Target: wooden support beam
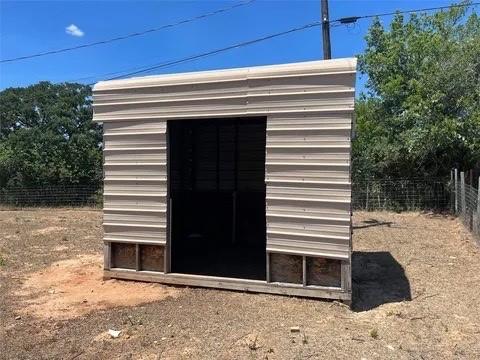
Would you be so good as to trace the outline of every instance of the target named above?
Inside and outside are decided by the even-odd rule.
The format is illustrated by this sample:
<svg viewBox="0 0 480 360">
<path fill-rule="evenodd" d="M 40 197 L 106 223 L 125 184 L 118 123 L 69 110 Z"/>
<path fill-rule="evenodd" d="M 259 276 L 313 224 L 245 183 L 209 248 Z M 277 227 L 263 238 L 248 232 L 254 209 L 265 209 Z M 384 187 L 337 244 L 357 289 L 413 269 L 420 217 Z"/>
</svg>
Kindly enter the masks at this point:
<svg viewBox="0 0 480 360">
<path fill-rule="evenodd" d="M 111 243 L 104 243 L 104 268 L 105 270 L 109 270 L 112 266 L 111 265 Z"/>
<path fill-rule="evenodd" d="M 140 251 L 140 245 L 138 244 L 136 244 L 136 270 L 139 271 L 141 270 L 141 266 Z"/>
<path fill-rule="evenodd" d="M 271 282 L 270 265 L 270 254 L 267 250 L 266 255 L 266 282 L 269 283 Z"/>
<path fill-rule="evenodd" d="M 351 260 L 347 260 L 349 261 L 342 261 L 341 270 L 341 286 L 342 290 L 346 292 L 351 293 L 352 288 L 351 287 Z"/>
<path fill-rule="evenodd" d="M 129 270 L 112 269 L 104 272 L 104 278 L 112 278 L 152 282 L 182 286 L 193 286 L 224 289 L 258 293 L 265 293 L 294 296 L 330 299 L 336 299 L 344 301 L 351 301 L 351 293 L 343 291 L 341 288 L 335 288 L 315 286 L 309 286 L 305 287 L 301 284 L 273 283 L 268 283 L 265 281 L 218 277 L 198 275 L 172 273 L 167 274 L 145 271 L 140 272 Z"/>
<path fill-rule="evenodd" d="M 303 256 L 302 259 L 302 267 L 303 273 L 302 277 L 303 281 L 303 286 L 306 287 L 307 285 L 307 265 L 306 256 Z"/>
</svg>

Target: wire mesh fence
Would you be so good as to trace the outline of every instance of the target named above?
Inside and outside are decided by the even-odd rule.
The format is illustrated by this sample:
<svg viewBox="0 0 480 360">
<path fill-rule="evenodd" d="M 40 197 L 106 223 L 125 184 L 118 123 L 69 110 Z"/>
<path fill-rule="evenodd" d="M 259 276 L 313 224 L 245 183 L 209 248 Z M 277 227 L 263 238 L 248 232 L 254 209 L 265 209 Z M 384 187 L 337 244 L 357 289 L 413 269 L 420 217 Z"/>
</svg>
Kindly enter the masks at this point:
<svg viewBox="0 0 480 360">
<path fill-rule="evenodd" d="M 425 210 L 432 210 L 441 211 L 449 209 L 451 198 L 450 183 L 444 179 L 364 179 L 366 180 L 354 181 L 352 185 L 352 208 L 355 210 L 364 210 L 368 211 L 383 210 L 402 211 Z"/>
<path fill-rule="evenodd" d="M 451 184 L 443 179 L 366 179 L 352 183 L 352 209 L 357 210 L 365 210 L 369 211 L 382 210 L 404 211 L 409 210 L 445 210 L 450 209 L 451 197 Z M 66 206 L 76 207 L 83 206 L 102 207 L 102 187 L 93 185 L 70 185 L 12 188 L 0 189 L 0 207 L 33 207 Z"/>
<path fill-rule="evenodd" d="M 453 185 L 453 189 L 452 206 L 454 211 L 465 226 L 474 236 L 479 246 L 480 244 L 480 178 L 476 189 L 474 183 L 468 184 L 465 180 L 465 173 L 454 170 L 452 175 Z"/>
<path fill-rule="evenodd" d="M 366 179 L 354 181 L 352 185 L 352 210 L 376 211 L 380 210 L 399 211 L 429 210 L 434 211 L 450 211 L 458 215 L 461 220 L 472 233 L 480 245 L 480 205 L 479 192 L 475 185 L 466 183 L 464 174 L 457 172 L 457 176 L 452 172 L 452 179 Z M 50 186 L 27 188 L 8 188 L 0 189 L 0 208 L 51 207 L 84 207 L 101 208 L 103 201 L 103 190 L 100 185 L 72 185 Z"/>
<path fill-rule="evenodd" d="M 102 188 L 94 185 L 81 185 L 73 184 L 71 185 L 45 186 L 41 187 L 13 187 L 0 189 L 0 208 L 23 207 L 60 207 L 64 206 L 69 207 L 102 207 Z"/>
</svg>

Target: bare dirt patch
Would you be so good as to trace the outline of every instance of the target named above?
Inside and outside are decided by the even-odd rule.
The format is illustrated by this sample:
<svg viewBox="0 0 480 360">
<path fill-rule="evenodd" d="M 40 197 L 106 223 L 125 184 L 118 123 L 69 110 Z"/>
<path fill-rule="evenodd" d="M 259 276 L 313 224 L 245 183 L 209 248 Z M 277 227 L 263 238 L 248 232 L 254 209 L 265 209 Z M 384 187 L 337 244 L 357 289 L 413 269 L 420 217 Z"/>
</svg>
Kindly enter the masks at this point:
<svg viewBox="0 0 480 360">
<path fill-rule="evenodd" d="M 38 229 L 33 231 L 33 234 L 38 235 L 43 235 L 57 232 L 61 232 L 66 229 L 64 227 L 54 226 L 49 226 L 44 228 Z"/>
<path fill-rule="evenodd" d="M 89 295 L 92 285 L 82 277 L 94 278 L 96 284 L 102 288 L 100 257 L 102 246 L 101 212 L 65 209 L 47 209 L 31 211 L 0 211 L 0 253 L 4 260 L 0 273 L 0 359 L 214 359 L 480 359 L 480 251 L 465 228 L 454 218 L 446 215 L 418 213 L 358 212 L 354 214 L 353 261 L 353 279 L 354 305 L 353 310 L 337 302 L 196 288 L 175 288 L 127 282 L 125 287 L 104 299 L 116 304 L 111 307 L 99 302 L 98 307 L 74 317 L 38 317 L 33 310 L 52 308 L 69 298 L 69 293 L 61 292 L 64 285 L 79 287 L 71 306 L 82 311 L 96 300 L 88 297 L 83 304 L 84 296 L 102 295 L 95 291 Z M 177 295 L 162 297 L 158 300 L 134 305 L 122 305 L 116 300 L 141 292 L 142 286 L 178 291 Z M 56 281 L 47 281 L 45 276 L 59 261 L 67 269 L 55 275 Z M 39 234 L 33 231 L 52 226 L 64 227 L 64 231 Z M 108 329 L 121 330 L 121 335 L 115 339 L 108 336 Z M 61 305 L 53 315 L 64 316 Z M 291 327 L 299 327 L 299 332 L 291 332 Z M 45 282 L 37 289 L 35 282 Z"/>
<path fill-rule="evenodd" d="M 72 259 L 55 262 L 45 269 L 27 275 L 27 279 L 23 283 L 21 289 L 15 294 L 23 300 L 24 307 L 20 309 L 19 313 L 32 315 L 39 318 L 62 320 L 75 318 L 97 310 L 123 306 L 133 306 L 150 302 L 162 300 L 168 297 L 177 297 L 180 290 L 155 284 L 114 280 L 103 281 L 103 275 L 102 258 L 97 255 L 83 255 Z"/>
</svg>

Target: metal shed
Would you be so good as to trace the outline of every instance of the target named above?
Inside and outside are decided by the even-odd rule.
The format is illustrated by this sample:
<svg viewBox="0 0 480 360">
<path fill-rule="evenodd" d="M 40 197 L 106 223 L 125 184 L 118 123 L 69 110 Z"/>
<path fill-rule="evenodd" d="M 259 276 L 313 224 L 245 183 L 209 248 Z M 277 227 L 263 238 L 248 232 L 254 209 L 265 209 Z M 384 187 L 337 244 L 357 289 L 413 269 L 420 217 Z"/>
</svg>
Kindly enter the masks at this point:
<svg viewBox="0 0 480 360">
<path fill-rule="evenodd" d="M 104 277 L 260 292 L 351 300 L 351 136 L 354 105 L 356 59 L 338 59 L 279 65 L 145 77 L 100 82 L 94 86 L 94 120 L 104 125 Z"/>
</svg>

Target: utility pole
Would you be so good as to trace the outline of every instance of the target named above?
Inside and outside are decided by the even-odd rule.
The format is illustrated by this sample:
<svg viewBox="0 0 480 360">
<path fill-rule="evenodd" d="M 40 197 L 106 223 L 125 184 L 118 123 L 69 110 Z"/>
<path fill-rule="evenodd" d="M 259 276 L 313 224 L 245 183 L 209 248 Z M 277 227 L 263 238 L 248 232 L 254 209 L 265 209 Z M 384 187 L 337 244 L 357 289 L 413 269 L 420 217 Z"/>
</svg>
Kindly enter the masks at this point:
<svg viewBox="0 0 480 360">
<path fill-rule="evenodd" d="M 331 55 L 330 32 L 329 14 L 328 7 L 328 0 L 321 0 L 321 10 L 322 22 L 323 44 L 323 56 L 324 60 L 329 59 L 331 59 Z"/>
</svg>

